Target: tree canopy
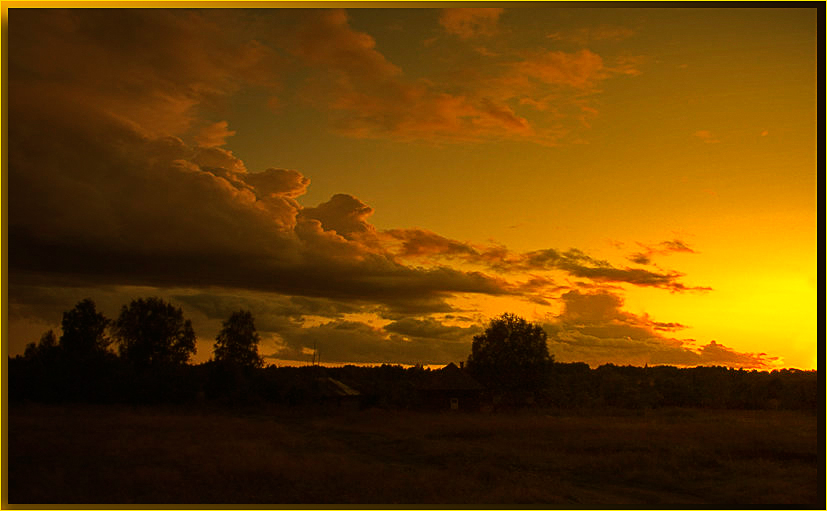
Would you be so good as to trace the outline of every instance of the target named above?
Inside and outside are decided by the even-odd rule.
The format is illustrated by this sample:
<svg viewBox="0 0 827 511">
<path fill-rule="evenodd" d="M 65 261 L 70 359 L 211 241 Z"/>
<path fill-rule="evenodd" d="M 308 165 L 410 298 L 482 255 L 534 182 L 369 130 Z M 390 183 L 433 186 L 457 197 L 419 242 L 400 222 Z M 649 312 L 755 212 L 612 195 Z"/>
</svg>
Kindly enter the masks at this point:
<svg viewBox="0 0 827 511">
<path fill-rule="evenodd" d="M 224 322 L 221 330 L 217 336 L 214 351 L 215 361 L 243 367 L 260 367 L 264 364 L 258 352 L 258 345 L 260 341 L 260 337 L 256 330 L 252 313 L 244 310 L 235 312 Z"/>
<path fill-rule="evenodd" d="M 127 306 L 123 306 L 119 317 L 114 324 L 113 333 L 119 344 L 120 355 L 125 359 L 139 366 L 166 364 L 185 364 L 196 351 L 195 334 L 190 321 L 184 319 L 182 309 L 174 306 L 157 297 L 151 297 L 144 299 L 135 299 Z"/>
<path fill-rule="evenodd" d="M 468 359 L 468 369 L 480 382 L 493 389 L 504 391 L 533 391 L 543 387 L 553 360 L 548 351 L 546 333 L 539 325 L 527 322 L 524 318 L 506 313 L 491 320 L 485 331 L 473 338 L 472 351 Z"/>
<path fill-rule="evenodd" d="M 73 309 L 64 312 L 61 325 L 63 332 L 59 341 L 59 345 L 65 354 L 71 358 L 85 358 L 106 352 L 110 342 L 106 335 L 106 330 L 111 321 L 97 311 L 93 300 L 86 298 L 77 303 Z"/>
<path fill-rule="evenodd" d="M 50 329 L 42 335 L 39 342 L 37 343 L 32 342 L 27 344 L 24 353 L 24 358 L 28 360 L 38 360 L 42 362 L 54 358 L 57 351 L 59 351 L 58 342 L 57 338 L 53 330 Z"/>
</svg>

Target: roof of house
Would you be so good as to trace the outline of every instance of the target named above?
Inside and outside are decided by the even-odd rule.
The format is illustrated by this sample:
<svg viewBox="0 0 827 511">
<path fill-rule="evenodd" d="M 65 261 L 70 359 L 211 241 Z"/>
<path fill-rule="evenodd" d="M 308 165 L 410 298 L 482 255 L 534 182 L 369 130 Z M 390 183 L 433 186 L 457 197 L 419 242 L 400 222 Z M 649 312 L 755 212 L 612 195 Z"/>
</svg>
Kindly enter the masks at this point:
<svg viewBox="0 0 827 511">
<path fill-rule="evenodd" d="M 484 387 L 464 370 L 458 367 L 453 362 L 443 368 L 438 370 L 429 372 L 422 382 L 417 386 L 421 390 L 439 391 L 442 390 L 455 390 L 478 391 L 484 390 Z"/>
<path fill-rule="evenodd" d="M 340 381 L 330 377 L 317 378 L 321 388 L 321 392 L 325 395 L 331 397 L 359 396 L 360 392 L 347 385 Z"/>
</svg>

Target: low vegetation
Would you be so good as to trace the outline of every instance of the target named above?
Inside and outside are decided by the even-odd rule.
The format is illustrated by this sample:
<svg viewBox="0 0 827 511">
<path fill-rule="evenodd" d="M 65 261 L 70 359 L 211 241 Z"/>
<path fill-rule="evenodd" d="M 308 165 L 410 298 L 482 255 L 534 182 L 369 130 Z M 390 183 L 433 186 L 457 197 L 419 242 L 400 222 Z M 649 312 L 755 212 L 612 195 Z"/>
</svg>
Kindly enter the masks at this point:
<svg viewBox="0 0 827 511">
<path fill-rule="evenodd" d="M 495 505 L 596 508 L 755 508 L 824 507 L 816 415 L 801 412 L 665 409 L 644 411 L 531 409 L 517 412 L 485 414 L 370 409 L 359 411 L 297 407 L 255 407 L 244 411 L 210 407 L 146 407 L 30 404 L 9 409 L 8 476 L 8 503 L 31 504 L 407 504 L 482 507 Z"/>
<path fill-rule="evenodd" d="M 483 334 L 474 338 L 467 368 L 433 373 L 419 366 L 263 367 L 251 312 L 238 310 L 222 325 L 211 362 L 195 365 L 187 363 L 194 347 L 192 326 L 179 309 L 153 298 L 133 301 L 114 323 L 97 312 L 89 299 L 64 314 L 61 337 L 49 331 L 21 355 L 8 360 L 6 417 L 8 502 L 12 504 L 390 504 L 484 506 L 603 507 L 824 507 L 822 465 L 817 434 L 818 378 L 817 371 L 747 371 L 716 367 L 624 367 L 558 363 L 548 354 L 542 329 L 510 314 L 495 318 Z M 470 402 L 454 388 L 434 387 L 434 377 L 447 374 L 479 378 L 459 390 L 473 393 Z M 446 411 L 449 404 L 468 413 Z"/>
</svg>

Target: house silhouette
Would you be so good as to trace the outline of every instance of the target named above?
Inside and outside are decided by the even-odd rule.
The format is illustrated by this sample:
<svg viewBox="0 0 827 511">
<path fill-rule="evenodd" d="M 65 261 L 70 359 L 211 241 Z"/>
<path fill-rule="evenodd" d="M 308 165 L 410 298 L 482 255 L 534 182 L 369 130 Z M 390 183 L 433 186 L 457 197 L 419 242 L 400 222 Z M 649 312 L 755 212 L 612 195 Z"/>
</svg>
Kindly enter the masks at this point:
<svg viewBox="0 0 827 511">
<path fill-rule="evenodd" d="M 420 394 L 422 404 L 427 408 L 447 410 L 479 410 L 482 404 L 485 387 L 478 382 L 463 368 L 459 367 L 453 362 L 438 370 L 428 372 L 417 386 L 417 390 Z"/>
</svg>

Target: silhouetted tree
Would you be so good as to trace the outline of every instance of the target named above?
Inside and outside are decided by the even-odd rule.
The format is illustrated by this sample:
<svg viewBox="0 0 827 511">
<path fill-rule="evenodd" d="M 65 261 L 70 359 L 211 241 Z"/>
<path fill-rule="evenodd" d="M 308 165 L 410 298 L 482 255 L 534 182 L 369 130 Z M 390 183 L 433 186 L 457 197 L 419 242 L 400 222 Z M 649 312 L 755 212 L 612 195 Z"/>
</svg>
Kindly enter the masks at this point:
<svg viewBox="0 0 827 511">
<path fill-rule="evenodd" d="M 548 351 L 546 333 L 539 325 L 530 323 L 524 319 L 513 314 L 506 313 L 490 321 L 484 333 L 473 337 L 472 352 L 468 359 L 468 369 L 479 381 L 492 389 L 509 392 L 523 392 L 540 390 L 545 386 L 553 360 Z"/>
<path fill-rule="evenodd" d="M 24 358 L 27 360 L 44 362 L 53 359 L 58 348 L 58 343 L 57 338 L 53 330 L 50 329 L 42 335 L 39 342 L 37 343 L 32 342 L 27 344 L 24 353 Z"/>
<path fill-rule="evenodd" d="M 257 368 L 262 366 L 263 362 L 258 352 L 258 345 L 260 341 L 260 337 L 256 331 L 252 314 L 248 311 L 242 310 L 233 313 L 224 323 L 221 330 L 217 336 L 214 348 L 214 355 L 217 362 L 243 367 Z"/>
<path fill-rule="evenodd" d="M 77 303 L 74 308 L 63 313 L 62 326 L 63 333 L 60 338 L 59 345 L 67 357 L 72 360 L 86 359 L 106 352 L 111 340 L 106 335 L 106 330 L 111 322 L 102 314 L 96 311 L 94 300 L 87 298 Z"/>
<path fill-rule="evenodd" d="M 123 306 L 119 317 L 114 324 L 113 333 L 118 342 L 120 355 L 128 361 L 138 366 L 177 364 L 185 364 L 196 350 L 194 332 L 190 320 L 185 320 L 181 308 L 177 308 L 157 297 L 133 300 L 128 306 Z"/>
</svg>

